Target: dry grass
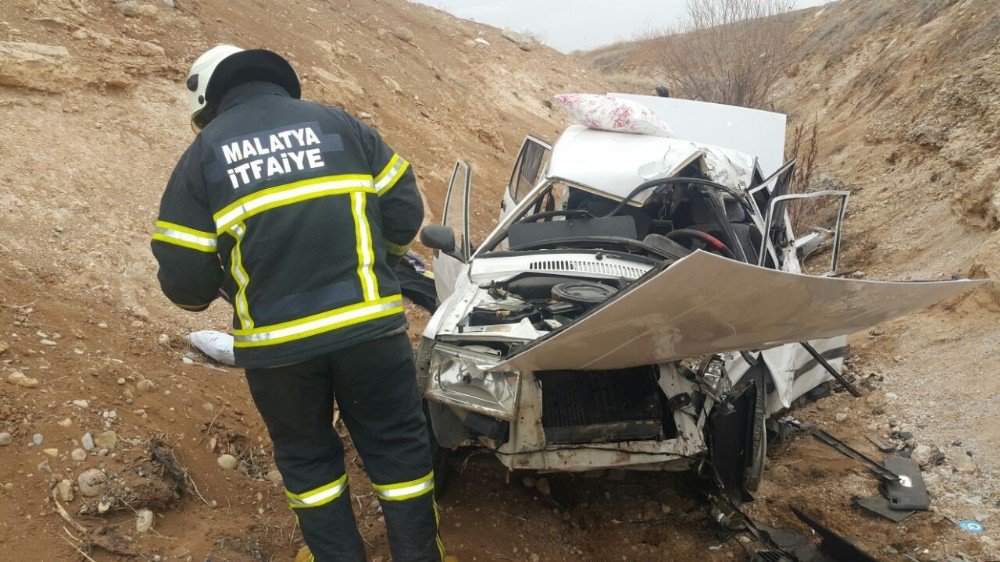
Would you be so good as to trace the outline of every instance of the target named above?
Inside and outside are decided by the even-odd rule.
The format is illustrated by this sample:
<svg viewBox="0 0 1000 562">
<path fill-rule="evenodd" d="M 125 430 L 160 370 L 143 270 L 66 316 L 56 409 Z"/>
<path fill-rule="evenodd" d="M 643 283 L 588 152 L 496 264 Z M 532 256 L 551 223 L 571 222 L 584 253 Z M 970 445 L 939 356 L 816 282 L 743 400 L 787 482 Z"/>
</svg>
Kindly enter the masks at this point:
<svg viewBox="0 0 1000 562">
<path fill-rule="evenodd" d="M 651 55 L 653 77 L 667 84 L 682 97 L 745 107 L 770 108 L 770 92 L 779 77 L 791 64 L 792 54 L 789 47 L 794 28 L 785 24 L 780 16 L 791 12 L 795 3 L 788 0 L 686 0 L 686 18 L 679 27 L 658 42 L 650 32 L 644 33 L 643 43 L 656 51 Z"/>
</svg>

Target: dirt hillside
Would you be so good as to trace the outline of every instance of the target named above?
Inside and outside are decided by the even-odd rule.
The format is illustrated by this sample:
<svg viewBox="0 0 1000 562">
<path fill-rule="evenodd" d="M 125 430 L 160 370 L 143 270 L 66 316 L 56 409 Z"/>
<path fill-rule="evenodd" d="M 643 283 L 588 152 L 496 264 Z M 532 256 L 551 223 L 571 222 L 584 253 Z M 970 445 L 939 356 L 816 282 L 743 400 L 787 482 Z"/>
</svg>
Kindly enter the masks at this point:
<svg viewBox="0 0 1000 562">
<path fill-rule="evenodd" d="M 230 312 L 219 304 L 198 317 L 178 311 L 159 294 L 148 239 L 162 189 L 179 155 L 191 140 L 182 82 L 194 57 L 220 42 L 271 49 L 286 55 L 301 74 L 305 97 L 346 108 L 378 128 L 395 149 L 414 162 L 431 221 L 439 217 L 447 178 L 456 157 L 471 162 L 478 191 L 475 227 L 482 232 L 491 227 L 500 193 L 523 135 L 530 133 L 552 140 L 565 123 L 544 101 L 567 88 L 600 89 L 578 65 L 554 51 L 535 44 L 520 48 L 493 29 L 399 0 L 306 1 L 207 1 L 13 0 L 0 3 L 0 205 L 0 427 L 12 442 L 0 436 L 0 542 L 4 560 L 83 559 L 76 547 L 95 559 L 290 560 L 302 542 L 271 471 L 270 444 L 238 370 L 222 371 L 182 357 L 189 350 L 182 336 L 193 329 L 227 328 Z M 361 477 L 355 486 L 356 508 L 374 557 L 388 558 L 374 497 Z M 81 524 L 101 530 L 87 541 L 57 514 L 49 489 L 64 480 L 61 504 Z M 85 496 L 77 479 L 88 469 L 102 470 L 108 479 L 95 496 Z M 156 518 L 152 532 L 136 533 L 136 510 L 151 508 Z M 237 457 L 238 468 L 227 472 L 216 461 L 224 453 Z M 361 473 L 354 454 L 352 472 Z"/>
<path fill-rule="evenodd" d="M 438 217 L 454 158 L 465 157 L 474 167 L 475 230 L 490 228 L 510 165 L 525 133 L 553 140 L 566 122 L 546 101 L 562 91 L 605 91 L 610 78 L 541 45 L 518 46 L 493 29 L 399 0 L 231 0 L 5 0 L 0 5 L 0 308 L 0 560 L 98 560 L 290 561 L 302 543 L 272 468 L 269 440 L 238 370 L 219 368 L 190 353 L 183 336 L 193 329 L 226 329 L 230 311 L 219 304 L 203 315 L 182 314 L 160 296 L 147 242 L 159 196 L 177 157 L 191 140 L 181 85 L 191 62 L 203 49 L 220 42 L 271 48 L 287 56 L 302 75 L 305 97 L 347 108 L 379 128 L 392 146 L 415 164 L 431 222 Z M 973 275 L 998 277 L 997 19 L 984 2 L 927 2 L 934 9 L 917 14 L 894 3 L 842 2 L 808 14 L 796 36 L 802 55 L 780 86 L 779 106 L 797 120 L 820 119 L 822 180 L 854 190 L 845 265 L 873 278 Z M 847 506 L 851 494 L 872 494 L 875 482 L 862 469 L 802 439 L 775 451 L 755 513 L 763 522 L 790 526 L 787 504 L 814 509 L 885 560 L 1000 559 L 995 478 L 1000 472 L 997 450 L 998 294 L 983 291 L 855 338 L 854 374 L 873 390 L 863 401 L 836 394 L 798 412 L 862 443 L 861 433 L 914 433 L 914 444 L 941 447 L 945 461 L 927 469 L 938 508 L 899 526 L 859 516 Z M 464 560 L 745 560 L 748 543 L 716 536 L 692 476 L 615 473 L 605 477 L 509 475 L 487 455 L 456 458 L 452 489 L 442 501 L 443 538 L 451 553 Z M 354 450 L 348 449 L 354 507 L 373 560 L 389 560 L 378 508 Z M 962 534 L 948 518 L 984 521 L 985 535 Z M 154 513 L 152 531 L 136 530 L 146 508 Z"/>
</svg>

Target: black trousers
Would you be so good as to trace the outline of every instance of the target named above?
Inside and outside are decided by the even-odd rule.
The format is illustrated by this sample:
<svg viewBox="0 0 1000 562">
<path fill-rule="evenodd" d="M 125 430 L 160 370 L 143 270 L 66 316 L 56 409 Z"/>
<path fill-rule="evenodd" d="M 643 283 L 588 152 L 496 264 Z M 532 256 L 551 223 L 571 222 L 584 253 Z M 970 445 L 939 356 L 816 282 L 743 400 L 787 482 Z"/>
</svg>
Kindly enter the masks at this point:
<svg viewBox="0 0 1000 562">
<path fill-rule="evenodd" d="M 265 369 L 248 369 L 246 374 L 252 397 L 266 424 L 274 445 L 275 461 L 283 477 L 288 499 L 315 560 L 322 562 L 365 561 L 364 546 L 355 521 L 345 468 L 343 444 L 332 425 L 334 398 L 377 493 L 386 523 L 392 559 L 397 562 L 443 560 L 444 550 L 437 533 L 438 517 L 434 501 L 432 464 L 427 431 L 416 380 L 412 349 L 405 333 L 373 340 L 290 366 Z"/>
</svg>

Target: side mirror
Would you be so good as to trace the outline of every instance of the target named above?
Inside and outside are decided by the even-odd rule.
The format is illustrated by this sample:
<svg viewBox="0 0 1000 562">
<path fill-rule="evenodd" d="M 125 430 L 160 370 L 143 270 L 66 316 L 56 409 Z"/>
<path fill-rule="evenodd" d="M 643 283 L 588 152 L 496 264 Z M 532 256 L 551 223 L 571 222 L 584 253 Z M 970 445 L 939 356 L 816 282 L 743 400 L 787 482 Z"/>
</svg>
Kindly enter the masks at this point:
<svg viewBox="0 0 1000 562">
<path fill-rule="evenodd" d="M 420 237 L 421 243 L 426 247 L 443 252 L 444 254 L 455 258 L 464 262 L 465 258 L 456 249 L 456 241 L 454 229 L 452 227 L 443 225 L 428 225 L 421 230 Z"/>
</svg>

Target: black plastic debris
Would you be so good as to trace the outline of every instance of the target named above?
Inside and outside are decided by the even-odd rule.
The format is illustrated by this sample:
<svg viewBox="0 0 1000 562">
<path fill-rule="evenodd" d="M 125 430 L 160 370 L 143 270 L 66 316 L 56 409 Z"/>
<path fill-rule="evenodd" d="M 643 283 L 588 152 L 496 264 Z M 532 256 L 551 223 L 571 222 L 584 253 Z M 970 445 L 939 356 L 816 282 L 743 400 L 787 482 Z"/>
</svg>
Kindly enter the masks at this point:
<svg viewBox="0 0 1000 562">
<path fill-rule="evenodd" d="M 872 443 L 878 450 L 884 453 L 888 453 L 896 451 L 897 447 L 895 443 L 880 436 L 876 435 L 866 435 L 866 439 Z"/>
<path fill-rule="evenodd" d="M 793 418 L 784 420 L 791 426 L 807 432 L 817 439 L 850 458 L 854 459 L 863 464 L 880 479 L 879 489 L 881 496 L 861 499 L 855 498 L 853 503 L 857 506 L 897 522 L 901 521 L 917 510 L 927 510 L 930 506 L 930 498 L 918 464 L 907 456 L 900 454 L 884 455 L 882 464 L 871 458 L 839 439 L 812 424 L 804 424 Z M 869 436 L 869 440 L 878 447 L 878 443 Z"/>
<path fill-rule="evenodd" d="M 793 513 L 821 537 L 820 549 L 833 560 L 837 562 L 878 562 L 875 558 L 865 552 L 851 542 L 795 507 L 790 507 Z"/>
<path fill-rule="evenodd" d="M 880 490 L 889 502 L 889 506 L 895 510 L 925 510 L 929 508 L 931 501 L 918 464 L 911 459 L 895 455 L 885 455 L 884 460 L 884 467 L 899 477 L 895 480 L 887 480 L 881 484 Z"/>
<path fill-rule="evenodd" d="M 852 503 L 857 507 L 886 518 L 897 523 L 901 522 L 917 511 L 913 510 L 900 510 L 892 508 L 888 499 L 879 495 L 866 498 L 862 498 L 856 497 L 852 498 Z"/>
</svg>

